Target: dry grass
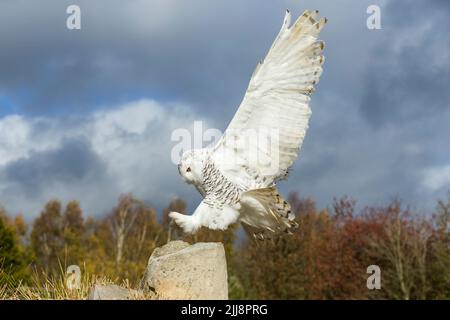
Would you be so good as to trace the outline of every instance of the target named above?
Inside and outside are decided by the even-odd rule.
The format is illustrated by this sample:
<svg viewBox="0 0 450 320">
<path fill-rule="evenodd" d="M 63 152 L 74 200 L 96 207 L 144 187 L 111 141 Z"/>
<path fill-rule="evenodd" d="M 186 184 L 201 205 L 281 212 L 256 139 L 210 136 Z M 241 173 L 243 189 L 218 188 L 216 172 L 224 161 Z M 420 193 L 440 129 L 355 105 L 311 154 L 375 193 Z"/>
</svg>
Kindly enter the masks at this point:
<svg viewBox="0 0 450 320">
<path fill-rule="evenodd" d="M 35 272 L 32 278 L 32 285 L 28 286 L 21 283 L 17 284 L 8 284 L 1 286 L 0 284 L 0 300 L 86 300 L 92 287 L 96 284 L 100 284 L 104 285 L 111 284 L 118 284 L 123 287 L 131 290 L 130 284 L 126 281 L 119 282 L 108 278 L 86 274 L 82 274 L 80 288 L 71 290 L 66 287 L 65 278 L 63 271 L 59 277 L 50 277 L 44 274 L 39 275 Z M 145 294 L 135 295 L 137 294 L 130 293 L 130 299 L 148 299 L 149 297 Z"/>
</svg>

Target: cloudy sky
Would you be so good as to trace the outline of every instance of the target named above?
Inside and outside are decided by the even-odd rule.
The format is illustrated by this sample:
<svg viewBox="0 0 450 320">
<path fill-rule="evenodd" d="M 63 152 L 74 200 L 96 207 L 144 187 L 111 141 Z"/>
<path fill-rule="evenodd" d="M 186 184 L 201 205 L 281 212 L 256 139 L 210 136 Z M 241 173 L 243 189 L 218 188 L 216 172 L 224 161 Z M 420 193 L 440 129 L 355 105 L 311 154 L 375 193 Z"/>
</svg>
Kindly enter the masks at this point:
<svg viewBox="0 0 450 320">
<path fill-rule="evenodd" d="M 420 210 L 430 210 L 450 189 L 450 83 L 449 38 L 450 2 L 446 0 L 374 0 L 230 1 L 214 0 L 176 1 L 168 0 L 50 1 L 0 0 L 0 202 L 11 214 L 22 213 L 28 217 L 35 217 L 48 199 L 79 199 L 86 214 L 101 215 L 113 207 L 120 194 L 130 192 L 161 210 L 175 196 L 185 197 L 192 211 L 201 199 L 194 189 L 182 182 L 171 159 L 171 150 L 176 144 L 171 138 L 172 131 L 182 127 L 192 131 L 194 121 L 203 121 L 204 128 L 225 129 L 244 93 L 250 76 L 257 62 L 263 57 L 278 31 L 288 7 L 295 17 L 306 9 L 317 9 L 330 20 L 321 35 L 326 44 L 324 72 L 312 101 L 313 114 L 301 154 L 288 181 L 281 184 L 283 194 L 293 190 L 315 198 L 320 206 L 329 206 L 334 196 L 350 195 L 363 204 L 380 205 L 396 196 Z M 372 4 L 381 6 L 381 30 L 370 30 L 366 27 L 367 7 Z M 73 3 L 81 7 L 81 30 L 68 30 L 66 8 Z"/>
</svg>

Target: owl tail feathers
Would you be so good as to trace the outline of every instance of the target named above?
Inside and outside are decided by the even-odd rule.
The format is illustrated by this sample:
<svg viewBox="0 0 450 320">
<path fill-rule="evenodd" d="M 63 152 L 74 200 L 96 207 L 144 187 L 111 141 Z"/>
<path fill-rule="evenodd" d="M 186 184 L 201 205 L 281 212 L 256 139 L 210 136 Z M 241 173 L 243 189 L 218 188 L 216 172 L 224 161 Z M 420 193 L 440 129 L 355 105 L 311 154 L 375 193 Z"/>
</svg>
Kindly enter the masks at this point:
<svg viewBox="0 0 450 320">
<path fill-rule="evenodd" d="M 252 238 L 260 240 L 271 239 L 284 234 L 291 234 L 291 230 L 298 227 L 295 217 L 288 202 L 284 200 L 275 187 L 254 189 L 244 192 L 241 197 L 240 221 L 248 235 Z"/>
</svg>

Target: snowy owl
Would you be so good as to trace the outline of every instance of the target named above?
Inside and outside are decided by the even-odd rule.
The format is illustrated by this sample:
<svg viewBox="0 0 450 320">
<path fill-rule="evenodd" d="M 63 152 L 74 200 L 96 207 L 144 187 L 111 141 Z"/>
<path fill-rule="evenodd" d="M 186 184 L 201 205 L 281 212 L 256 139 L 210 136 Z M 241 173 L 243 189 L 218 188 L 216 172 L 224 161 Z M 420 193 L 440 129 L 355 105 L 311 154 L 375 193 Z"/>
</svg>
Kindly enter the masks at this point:
<svg viewBox="0 0 450 320">
<path fill-rule="evenodd" d="M 244 97 L 234 117 L 223 135 L 214 147 L 186 151 L 182 154 L 178 169 L 180 174 L 187 183 L 194 185 L 204 198 L 191 216 L 172 211 L 169 215 L 186 233 L 194 233 L 201 227 L 223 230 L 235 222 L 240 222 L 249 235 L 261 240 L 285 233 L 298 226 L 289 205 L 276 190 L 276 182 L 287 177 L 289 169 L 297 157 L 305 135 L 311 113 L 309 105 L 310 98 L 322 72 L 324 43 L 318 40 L 318 35 L 327 21 L 326 18 L 317 19 L 318 11 L 306 11 L 291 25 L 291 15 L 287 9 L 281 29 L 264 59 L 259 62 L 252 76 Z"/>
</svg>

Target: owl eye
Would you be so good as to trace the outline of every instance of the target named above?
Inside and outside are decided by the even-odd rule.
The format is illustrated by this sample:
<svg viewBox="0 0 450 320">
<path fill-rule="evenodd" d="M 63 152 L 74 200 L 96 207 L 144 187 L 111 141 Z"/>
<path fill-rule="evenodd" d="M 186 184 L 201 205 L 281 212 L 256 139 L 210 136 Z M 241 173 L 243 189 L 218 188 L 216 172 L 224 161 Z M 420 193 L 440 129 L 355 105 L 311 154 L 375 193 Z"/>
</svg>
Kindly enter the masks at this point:
<svg viewBox="0 0 450 320">
<path fill-rule="evenodd" d="M 189 166 L 186 170 L 186 172 L 191 172 L 191 168 Z"/>
</svg>

